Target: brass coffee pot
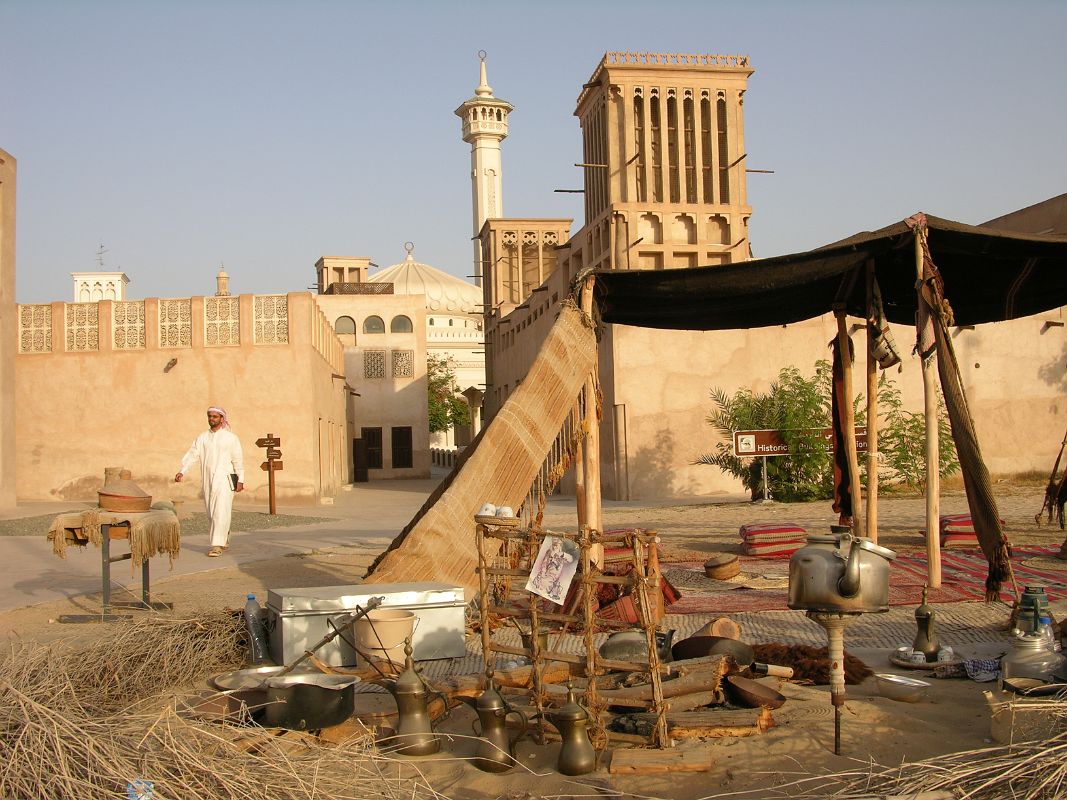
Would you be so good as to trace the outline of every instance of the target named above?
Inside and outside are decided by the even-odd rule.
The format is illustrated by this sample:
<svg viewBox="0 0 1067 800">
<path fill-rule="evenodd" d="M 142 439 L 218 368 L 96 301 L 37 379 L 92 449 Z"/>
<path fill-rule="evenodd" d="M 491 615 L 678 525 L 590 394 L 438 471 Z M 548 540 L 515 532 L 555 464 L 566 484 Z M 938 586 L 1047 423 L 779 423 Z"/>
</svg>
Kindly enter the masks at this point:
<svg viewBox="0 0 1067 800">
<path fill-rule="evenodd" d="M 596 753 L 589 738 L 587 728 L 589 717 L 588 711 L 576 702 L 572 683 L 568 683 L 567 703 L 557 711 L 549 715 L 549 720 L 557 729 L 562 739 L 562 743 L 557 762 L 557 768 L 560 773 L 566 775 L 580 775 L 593 771 L 596 767 Z"/>
<path fill-rule="evenodd" d="M 415 670 L 411 642 L 409 637 L 405 642 L 406 668 L 396 679 L 380 678 L 375 680 L 392 694 L 396 702 L 399 718 L 395 736 L 382 741 L 382 746 L 392 746 L 397 754 L 412 756 L 422 756 L 437 753 L 441 744 L 433 732 L 428 709 L 428 691 L 424 682 Z"/>
<path fill-rule="evenodd" d="M 514 746 L 525 733 L 528 727 L 528 720 L 521 711 L 510 706 L 496 689 L 492 681 L 491 672 L 486 672 L 486 688 L 476 700 L 467 700 L 476 711 L 479 719 L 472 721 L 472 728 L 480 738 L 473 760 L 475 766 L 483 771 L 497 773 L 508 771 L 517 763 L 514 758 Z M 521 724 L 519 732 L 513 739 L 509 739 L 506 722 L 507 716 L 515 714 L 519 719 Z"/>
<path fill-rule="evenodd" d="M 911 648 L 915 651 L 923 653 L 928 663 L 937 661 L 940 646 L 939 639 L 934 628 L 935 611 L 927 604 L 928 585 L 924 585 L 922 593 L 922 602 L 915 612 L 917 632 Z"/>
</svg>

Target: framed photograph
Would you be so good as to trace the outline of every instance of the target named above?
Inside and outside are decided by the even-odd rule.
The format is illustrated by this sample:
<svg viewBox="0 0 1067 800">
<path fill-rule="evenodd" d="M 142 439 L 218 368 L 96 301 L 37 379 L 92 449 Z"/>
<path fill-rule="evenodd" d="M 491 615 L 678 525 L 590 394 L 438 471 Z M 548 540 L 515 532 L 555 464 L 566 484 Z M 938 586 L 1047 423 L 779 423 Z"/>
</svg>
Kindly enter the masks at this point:
<svg viewBox="0 0 1067 800">
<path fill-rule="evenodd" d="M 577 569 L 579 558 L 579 547 L 574 541 L 560 537 L 546 536 L 540 547 L 525 589 L 530 592 L 547 599 L 558 605 L 562 606 Z"/>
</svg>

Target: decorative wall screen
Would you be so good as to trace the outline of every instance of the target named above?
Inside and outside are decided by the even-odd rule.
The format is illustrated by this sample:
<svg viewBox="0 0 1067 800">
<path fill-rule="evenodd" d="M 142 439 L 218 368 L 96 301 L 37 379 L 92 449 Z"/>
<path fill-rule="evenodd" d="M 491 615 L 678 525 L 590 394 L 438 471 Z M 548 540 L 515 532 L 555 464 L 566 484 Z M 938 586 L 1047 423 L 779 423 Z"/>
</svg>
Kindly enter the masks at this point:
<svg viewBox="0 0 1067 800">
<path fill-rule="evenodd" d="M 39 353 L 52 351 L 52 310 L 50 305 L 45 304 L 19 305 L 19 353 Z"/>
<path fill-rule="evenodd" d="M 366 350 L 364 353 L 364 377 L 369 379 L 386 377 L 386 352 L 382 350 Z"/>
<path fill-rule="evenodd" d="M 285 295 L 269 295 L 254 297 L 254 344 L 288 344 L 288 318 L 287 299 Z"/>
<path fill-rule="evenodd" d="M 112 328 L 113 347 L 118 350 L 125 349 L 144 349 L 146 345 L 145 336 L 145 305 L 143 301 L 117 301 L 113 303 Z"/>
<path fill-rule="evenodd" d="M 161 348 L 192 347 L 191 329 L 191 301 L 187 299 L 160 299 L 159 304 L 159 342 Z"/>
<path fill-rule="evenodd" d="M 414 377 L 414 351 L 410 350 L 394 350 L 392 353 L 392 378 L 407 378 Z"/>
<path fill-rule="evenodd" d="M 238 297 L 207 297 L 205 301 L 204 309 L 205 319 L 205 346 L 240 346 L 240 302 Z"/>
<path fill-rule="evenodd" d="M 99 349 L 99 309 L 97 303 L 71 303 L 65 305 L 65 327 L 66 351 L 95 351 Z"/>
</svg>

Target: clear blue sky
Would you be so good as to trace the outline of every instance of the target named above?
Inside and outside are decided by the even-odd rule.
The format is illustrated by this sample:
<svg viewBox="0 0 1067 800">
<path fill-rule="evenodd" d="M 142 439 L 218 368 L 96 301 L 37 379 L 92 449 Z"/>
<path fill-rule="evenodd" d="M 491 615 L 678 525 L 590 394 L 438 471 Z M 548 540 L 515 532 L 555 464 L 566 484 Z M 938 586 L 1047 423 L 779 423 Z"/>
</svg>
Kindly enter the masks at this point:
<svg viewBox="0 0 1067 800">
<path fill-rule="evenodd" d="M 802 250 L 923 211 L 973 224 L 1067 191 L 1067 2 L 772 2 L 693 1 L 361 2 L 238 0 L 0 0 L 0 145 L 18 160 L 17 300 L 24 303 L 73 299 L 69 272 L 95 269 L 98 245 L 106 246 L 105 268 L 128 273 L 130 298 L 212 294 L 216 270 L 223 261 L 236 293 L 304 290 L 314 282 L 313 264 L 320 255 L 365 255 L 384 267 L 402 260 L 404 241 L 414 241 L 416 258 L 462 277 L 471 274 L 469 153 L 453 111 L 478 84 L 477 50 L 488 51 L 489 83 L 516 108 L 504 149 L 504 213 L 509 216 L 581 218 L 580 196 L 552 192 L 580 186 L 580 134 L 572 109 L 581 86 L 606 50 L 748 54 L 756 71 L 745 99 L 748 166 L 776 172 L 749 175 L 752 241 L 757 258 Z"/>
</svg>

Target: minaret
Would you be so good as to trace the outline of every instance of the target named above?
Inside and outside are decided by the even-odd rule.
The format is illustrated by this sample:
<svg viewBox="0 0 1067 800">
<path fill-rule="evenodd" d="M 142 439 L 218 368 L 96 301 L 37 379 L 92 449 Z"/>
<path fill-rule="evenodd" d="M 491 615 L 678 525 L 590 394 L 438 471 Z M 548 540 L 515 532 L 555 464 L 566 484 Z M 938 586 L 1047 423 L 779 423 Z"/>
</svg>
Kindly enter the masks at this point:
<svg viewBox="0 0 1067 800">
<path fill-rule="evenodd" d="M 487 81 L 485 51 L 479 51 L 480 65 L 480 82 L 475 91 L 475 96 L 462 104 L 454 113 L 462 119 L 462 139 L 471 145 L 474 275 L 476 285 L 482 286 L 481 245 L 477 238 L 486 219 L 503 217 L 501 152 L 500 143 L 508 134 L 508 116 L 514 106 L 505 101 L 495 97 Z"/>
<path fill-rule="evenodd" d="M 224 271 L 224 266 L 220 263 L 220 268 L 217 274 L 216 279 L 217 288 L 215 296 L 230 296 L 229 285 L 229 275 Z"/>
</svg>

